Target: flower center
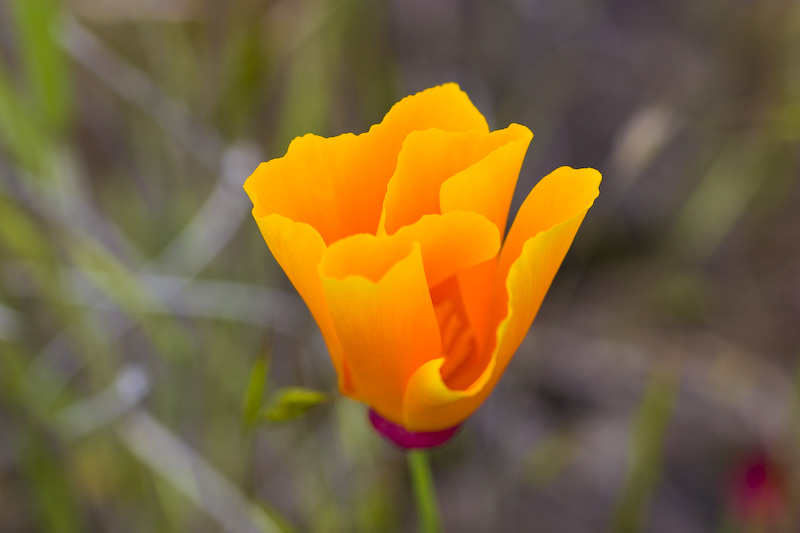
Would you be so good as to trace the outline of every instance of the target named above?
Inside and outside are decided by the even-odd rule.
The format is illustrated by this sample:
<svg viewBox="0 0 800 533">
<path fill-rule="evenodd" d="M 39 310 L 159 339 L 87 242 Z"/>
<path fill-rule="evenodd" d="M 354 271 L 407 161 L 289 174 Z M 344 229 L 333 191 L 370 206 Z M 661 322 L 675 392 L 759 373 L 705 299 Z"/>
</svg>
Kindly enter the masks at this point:
<svg viewBox="0 0 800 533">
<path fill-rule="evenodd" d="M 434 288 L 431 293 L 435 314 L 438 322 L 441 338 L 441 353 L 445 360 L 441 372 L 445 383 L 457 371 L 460 366 L 476 350 L 476 340 L 463 307 L 457 282 L 454 277 Z"/>
</svg>

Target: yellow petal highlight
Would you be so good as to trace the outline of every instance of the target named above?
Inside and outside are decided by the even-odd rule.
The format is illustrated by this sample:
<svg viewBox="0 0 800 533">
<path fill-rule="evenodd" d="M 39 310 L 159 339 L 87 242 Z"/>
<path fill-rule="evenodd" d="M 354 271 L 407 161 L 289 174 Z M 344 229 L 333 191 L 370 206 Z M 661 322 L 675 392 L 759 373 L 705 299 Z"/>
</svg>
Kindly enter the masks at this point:
<svg viewBox="0 0 800 533">
<path fill-rule="evenodd" d="M 340 279 L 329 274 L 326 259 L 321 266 L 322 282 L 334 328 L 349 366 L 356 396 L 369 404 L 384 417 L 402 425 L 402 398 L 408 381 L 414 372 L 427 361 L 438 357 L 441 342 L 437 323 L 427 286 L 420 245 L 415 242 L 410 248 L 408 255 L 394 264 L 377 282 L 361 276 L 350 276 Z"/>
<path fill-rule="evenodd" d="M 264 217 L 256 218 L 259 228 L 273 255 L 309 308 L 323 335 L 339 378 L 339 387 L 343 394 L 349 394 L 351 390 L 348 377 L 348 370 L 342 358 L 341 348 L 333 327 L 318 272 L 318 268 L 326 249 L 325 244 L 317 231 L 308 224 L 293 221 L 280 215 L 275 214 Z"/>
<path fill-rule="evenodd" d="M 444 357 L 426 362 L 411 376 L 403 400 L 403 425 L 411 431 L 436 431 L 456 426 L 469 416 L 479 407 L 491 390 L 489 383 L 494 378 L 495 372 L 494 364 L 490 364 L 479 378 L 466 390 L 452 390 L 444 382 L 441 375 L 441 369 L 445 362 Z"/>
<path fill-rule="evenodd" d="M 399 260 L 407 255 L 412 243 L 419 242 L 428 286 L 432 288 L 457 273 L 497 255 L 500 248 L 500 235 L 495 226 L 484 217 L 476 213 L 457 211 L 444 215 L 426 215 L 412 225 L 403 227 L 396 234 L 386 237 L 378 237 L 366 234 L 355 235 L 341 240 L 331 245 L 325 257 L 325 270 L 328 276 L 343 278 L 349 275 L 359 275 L 376 282 Z"/>
<path fill-rule="evenodd" d="M 399 155 L 396 170 L 388 183 L 381 219 L 381 229 L 391 235 L 401 227 L 413 223 L 425 214 L 433 214 L 456 210 L 469 210 L 483 214 L 495 222 L 502 220 L 502 226 L 498 224 L 501 234 L 505 229 L 505 219 L 520 165 L 531 136 L 530 131 L 522 126 L 512 125 L 505 129 L 489 133 L 476 131 L 457 133 L 435 129 L 413 132 L 407 136 Z M 467 177 L 450 187 L 454 192 L 448 196 L 447 210 L 440 208 L 440 190 L 443 184 L 458 174 L 474 167 Z M 477 195 L 484 194 L 486 198 L 480 199 L 463 191 L 464 187 L 472 186 L 472 182 L 479 182 L 483 186 Z M 487 213 L 474 207 L 489 206 Z M 503 204 L 505 212 L 500 214 Z"/>
</svg>

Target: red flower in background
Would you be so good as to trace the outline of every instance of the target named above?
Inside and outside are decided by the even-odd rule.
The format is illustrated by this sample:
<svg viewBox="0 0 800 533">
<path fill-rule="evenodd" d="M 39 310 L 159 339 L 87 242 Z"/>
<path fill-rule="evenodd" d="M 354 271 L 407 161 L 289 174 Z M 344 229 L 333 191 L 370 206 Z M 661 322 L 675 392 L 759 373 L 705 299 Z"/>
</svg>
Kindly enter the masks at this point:
<svg viewBox="0 0 800 533">
<path fill-rule="evenodd" d="M 744 531 L 774 532 L 786 531 L 789 505 L 788 496 L 788 481 L 785 469 L 766 452 L 762 450 L 749 453 L 735 470 L 729 490 L 729 499 L 732 517 L 737 525 L 742 527 Z"/>
</svg>

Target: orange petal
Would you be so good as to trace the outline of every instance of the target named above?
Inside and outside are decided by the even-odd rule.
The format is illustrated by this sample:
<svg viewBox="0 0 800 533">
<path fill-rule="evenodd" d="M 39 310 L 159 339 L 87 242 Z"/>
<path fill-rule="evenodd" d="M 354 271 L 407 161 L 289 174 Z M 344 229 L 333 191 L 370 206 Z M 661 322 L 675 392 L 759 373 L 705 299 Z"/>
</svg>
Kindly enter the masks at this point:
<svg viewBox="0 0 800 533">
<path fill-rule="evenodd" d="M 497 317 L 496 348 L 482 361 L 477 357 L 470 368 L 466 366 L 458 369 L 465 374 L 459 380 L 472 383 L 462 391 L 452 389 L 445 384 L 440 371 L 443 359 L 432 361 L 420 368 L 410 381 L 404 400 L 405 425 L 410 429 L 431 431 L 454 426 L 471 414 L 480 405 L 496 384 L 529 328 L 554 277 L 587 211 L 598 194 L 599 173 L 592 169 L 572 169 L 564 166 L 544 178 L 531 193 L 522 206 L 503 247 L 497 270 L 492 316 Z"/>
<path fill-rule="evenodd" d="M 533 135 L 528 128 L 513 123 L 505 130 L 510 141 L 489 154 L 484 159 L 445 181 L 441 186 L 439 201 L 442 213 L 458 210 L 474 211 L 483 214 L 497 226 L 501 234 L 505 233 L 507 218 L 514 190 L 525 154 Z M 495 261 L 490 261 L 458 274 L 458 280 L 465 312 L 476 335 L 476 340 L 481 347 L 485 345 L 485 333 L 495 269 Z"/>
<path fill-rule="evenodd" d="M 295 221 L 307 223 L 317 230 L 325 243 L 329 244 L 348 235 L 364 232 L 374 232 L 377 226 L 386 184 L 394 166 L 384 153 L 376 149 L 379 139 L 370 133 L 357 136 L 348 134 L 330 138 L 325 138 L 310 134 L 293 139 L 285 156 L 261 164 L 245 183 L 245 188 L 255 206 L 254 214 L 257 218 L 275 213 Z"/>
<path fill-rule="evenodd" d="M 402 424 L 402 401 L 407 382 L 416 370 L 426 362 L 439 356 L 441 342 L 436 318 L 428 290 L 420 245 L 415 243 L 409 246 L 408 255 L 396 262 L 377 282 L 357 274 L 341 278 L 341 268 L 336 264 L 341 258 L 326 255 L 320 268 L 323 285 L 334 327 L 349 366 L 353 385 L 357 396 L 390 421 Z M 389 250 L 391 256 L 396 250 Z"/>
<path fill-rule="evenodd" d="M 381 134 L 394 148 L 395 162 L 401 146 L 409 132 L 436 128 L 446 131 L 456 132 L 479 131 L 488 133 L 489 129 L 484 117 L 472 103 L 467 95 L 454 83 L 449 83 L 427 89 L 402 99 L 394 105 L 386 115 L 380 125 L 373 127 L 381 130 Z"/>
<path fill-rule="evenodd" d="M 458 210 L 473 211 L 482 214 L 496 225 L 501 234 L 505 233 L 507 218 L 513 194 L 525 154 L 534 135 L 527 127 L 512 123 L 508 128 L 491 133 L 497 136 L 498 147 L 489 153 L 481 160 L 446 180 L 441 186 L 439 201 L 442 213 Z"/>
<path fill-rule="evenodd" d="M 497 368 L 502 371 L 526 334 L 563 259 L 566 254 L 585 215 L 599 193 L 600 173 L 593 169 L 576 169 L 561 167 L 542 179 L 523 202 L 503 245 L 495 274 L 490 315 L 488 320 L 489 338 L 496 337 L 494 357 L 498 357 Z M 475 361 L 472 369 L 462 369 L 469 375 L 478 376 L 489 361 Z"/>
<path fill-rule="evenodd" d="M 503 244 L 495 280 L 495 286 L 503 286 L 511 266 L 520 256 L 523 246 L 532 238 L 542 232 L 547 231 L 585 214 L 599 194 L 600 173 L 592 168 L 575 169 L 565 166 L 557 169 L 542 179 L 533 189 L 521 206 L 509 232 Z M 572 240 L 571 236 L 564 249 L 568 248 Z M 557 270 L 560 260 L 554 265 Z M 500 313 L 505 316 L 505 308 Z"/>
<path fill-rule="evenodd" d="M 307 224 L 293 221 L 277 213 L 264 217 L 256 218 L 259 227 L 273 255 L 306 303 L 320 328 L 327 345 L 339 378 L 339 387 L 343 394 L 350 394 L 351 390 L 348 378 L 348 371 L 342 357 L 341 348 L 331 320 L 318 271 L 319 265 L 326 249 L 325 244 L 317 231 Z"/>
<path fill-rule="evenodd" d="M 367 234 L 355 235 L 341 240 L 331 245 L 326 256 L 326 271 L 328 275 L 342 279 L 349 275 L 359 275 L 376 282 L 399 260 L 407 255 L 413 242 L 419 242 L 428 286 L 432 288 L 458 272 L 496 256 L 500 248 L 500 235 L 495 226 L 481 214 L 456 211 L 443 215 L 425 215 L 414 224 L 401 228 L 396 234 L 386 237 L 378 237 Z"/>
<path fill-rule="evenodd" d="M 566 220 L 549 229 L 539 233 L 525 242 L 519 256 L 510 267 L 503 291 L 508 297 L 499 299 L 506 302 L 505 316 L 499 324 L 496 331 L 497 342 L 490 361 L 496 364 L 496 372 L 501 375 L 511 358 L 526 335 L 557 272 L 591 203 L 589 199 L 589 204 L 582 210 Z"/>
<path fill-rule="evenodd" d="M 397 168 L 388 183 L 382 211 L 380 231 L 391 234 L 404 225 L 412 224 L 423 215 L 458 210 L 478 211 L 497 224 L 501 233 L 505 231 L 505 218 L 523 157 L 531 136 L 530 131 L 522 126 L 513 125 L 505 129 L 489 133 L 477 131 L 457 133 L 434 129 L 412 132 L 405 140 L 397 162 Z M 455 181 L 449 187 L 445 205 L 440 205 L 440 191 L 448 181 Z M 460 173 L 467 174 L 462 178 L 453 178 Z M 472 187 L 477 187 L 476 192 L 466 191 Z"/>
<path fill-rule="evenodd" d="M 494 379 L 494 365 L 490 364 L 476 381 L 465 390 L 452 390 L 442 380 L 441 369 L 445 362 L 444 357 L 426 362 L 414 373 L 409 381 L 403 400 L 403 420 L 402 425 L 411 431 L 438 431 L 456 426 L 473 413 L 481 404 L 491 390 L 489 382 Z"/>
<path fill-rule="evenodd" d="M 500 249 L 500 234 L 492 223 L 480 214 L 462 211 L 455 211 L 444 215 L 425 215 L 414 224 L 402 228 L 390 238 L 409 241 L 417 241 L 421 243 L 424 264 L 429 287 L 434 287 L 446 279 L 463 270 L 496 256 Z"/>
<path fill-rule="evenodd" d="M 496 255 L 488 260 L 456 273 L 456 284 L 459 294 L 459 302 L 472 332 L 477 352 L 483 354 L 486 348 L 487 334 L 486 322 L 491 306 L 492 288 L 497 259 Z M 457 368 L 461 363 L 449 359 L 443 374 L 446 381 L 451 388 L 465 389 L 471 382 L 468 377 L 466 383 L 460 375 Z"/>
<path fill-rule="evenodd" d="M 485 120 L 456 84 L 445 84 L 405 98 L 393 106 L 382 122 L 361 135 L 345 134 L 337 137 L 325 138 L 310 134 L 293 139 L 285 156 L 261 164 L 244 185 L 254 205 L 256 218 L 277 213 L 298 222 L 304 222 L 316 228 L 327 245 L 349 235 L 360 233 L 375 233 L 379 220 L 387 182 L 394 171 L 402 143 L 410 132 L 434 127 L 449 131 L 488 130 Z"/>
</svg>

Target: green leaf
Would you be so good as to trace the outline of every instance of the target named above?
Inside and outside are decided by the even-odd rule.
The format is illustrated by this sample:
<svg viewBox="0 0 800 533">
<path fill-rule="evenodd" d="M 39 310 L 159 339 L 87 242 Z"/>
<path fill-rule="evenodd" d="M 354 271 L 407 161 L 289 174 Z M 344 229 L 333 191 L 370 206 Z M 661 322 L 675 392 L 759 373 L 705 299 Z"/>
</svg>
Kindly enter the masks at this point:
<svg viewBox="0 0 800 533">
<path fill-rule="evenodd" d="M 268 374 L 270 359 L 269 351 L 265 350 L 263 355 L 256 360 L 250 373 L 250 377 L 243 401 L 242 410 L 242 416 L 243 424 L 246 429 L 250 429 L 255 425 L 259 418 L 261 410 L 264 392 L 266 388 L 266 379 Z"/>
<path fill-rule="evenodd" d="M 326 402 L 329 397 L 325 394 L 314 390 L 297 387 L 282 388 L 277 392 L 268 406 L 263 409 L 261 413 L 261 418 L 269 422 L 285 422 L 303 416 L 310 409 L 316 405 Z"/>
</svg>

